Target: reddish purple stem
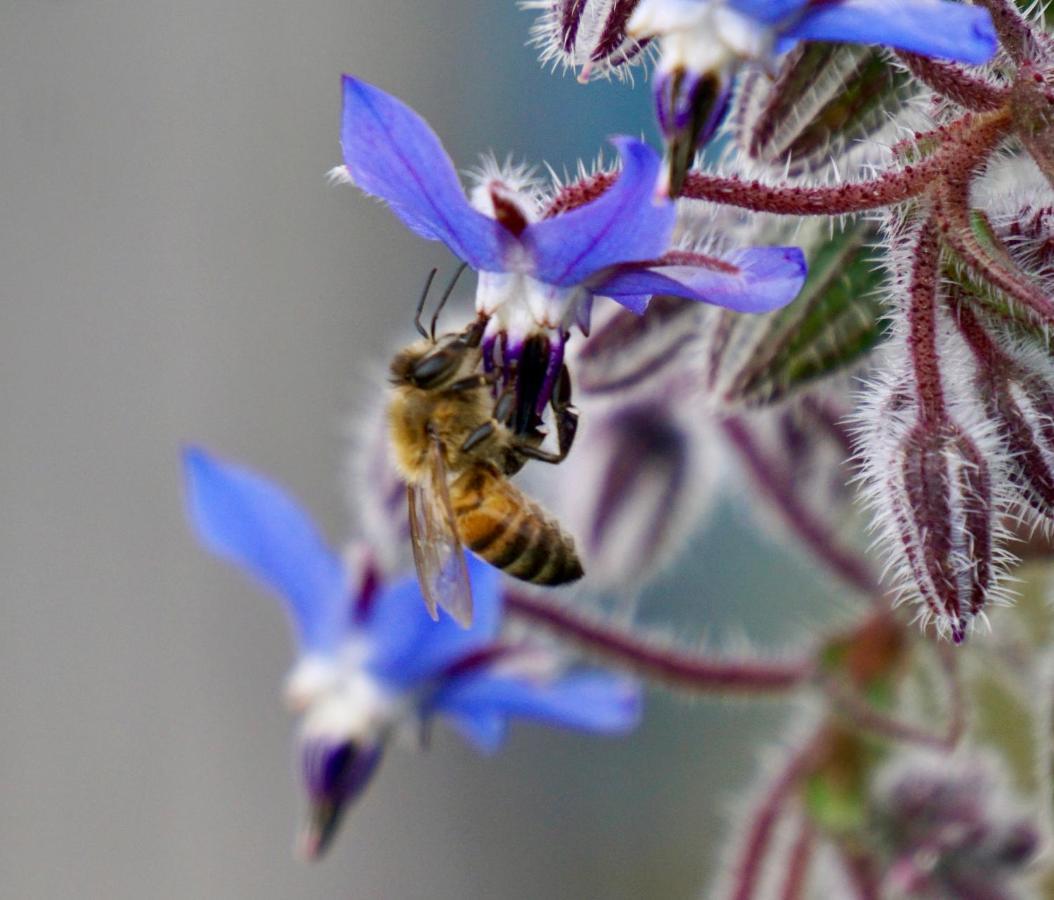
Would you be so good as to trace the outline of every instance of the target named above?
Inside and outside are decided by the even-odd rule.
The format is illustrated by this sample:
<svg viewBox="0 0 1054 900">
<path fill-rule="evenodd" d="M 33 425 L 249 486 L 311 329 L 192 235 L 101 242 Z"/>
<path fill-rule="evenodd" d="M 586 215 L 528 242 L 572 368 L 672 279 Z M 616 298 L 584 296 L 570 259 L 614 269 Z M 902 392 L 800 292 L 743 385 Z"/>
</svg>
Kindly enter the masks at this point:
<svg viewBox="0 0 1054 900">
<path fill-rule="evenodd" d="M 908 343 L 922 421 L 934 425 L 946 418 L 936 338 L 937 290 L 939 275 L 939 248 L 937 236 L 932 219 L 927 219 L 921 227 L 914 250 L 909 288 L 910 302 L 908 317 L 910 338 Z"/>
<path fill-rule="evenodd" d="M 815 740 L 811 741 L 794 753 L 788 762 L 771 783 L 749 822 L 734 868 L 733 879 L 729 896 L 730 900 L 751 900 L 754 894 L 764 870 L 764 865 L 775 829 L 786 804 L 809 764 Z"/>
<path fill-rule="evenodd" d="M 909 165 L 900 170 L 888 172 L 876 179 L 822 187 L 768 185 L 756 180 L 746 181 L 736 176 L 722 176 L 700 172 L 689 172 L 686 176 L 681 197 L 706 200 L 756 211 L 789 215 L 838 215 L 858 212 L 897 204 L 921 193 L 941 172 L 944 162 L 943 154 L 935 154 L 914 165 Z"/>
<path fill-rule="evenodd" d="M 508 591 L 505 596 L 505 609 L 511 614 L 548 629 L 555 634 L 608 661 L 686 690 L 709 693 L 773 693 L 794 690 L 812 675 L 813 665 L 810 660 L 771 662 L 713 659 L 703 655 L 661 645 L 656 642 L 569 609 L 540 596 Z"/>
<path fill-rule="evenodd" d="M 1008 101 L 1009 91 L 984 79 L 971 74 L 956 64 L 902 51 L 898 55 L 915 77 L 939 94 L 970 110 L 979 111 L 989 111 L 1001 107 Z"/>
<path fill-rule="evenodd" d="M 838 544 L 833 533 L 807 506 L 777 461 L 766 458 L 745 423 L 738 418 L 728 418 L 722 423 L 725 433 L 750 471 L 758 488 L 772 503 L 787 525 L 806 546 L 839 577 L 863 594 L 873 598 L 878 592 L 878 584 L 870 567 L 865 560 Z"/>
<path fill-rule="evenodd" d="M 815 850 L 816 832 L 810 820 L 803 815 L 798 826 L 798 833 L 787 860 L 787 867 L 780 896 L 781 900 L 802 900 L 807 880 L 808 871 Z"/>
</svg>

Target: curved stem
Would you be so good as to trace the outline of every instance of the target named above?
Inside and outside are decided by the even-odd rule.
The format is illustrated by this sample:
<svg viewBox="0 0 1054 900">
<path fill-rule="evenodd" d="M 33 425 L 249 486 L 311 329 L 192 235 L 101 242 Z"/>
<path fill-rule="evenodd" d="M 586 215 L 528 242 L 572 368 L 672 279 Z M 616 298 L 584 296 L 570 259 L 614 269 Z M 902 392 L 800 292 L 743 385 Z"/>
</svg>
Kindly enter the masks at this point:
<svg viewBox="0 0 1054 900">
<path fill-rule="evenodd" d="M 959 176 L 949 176 L 945 184 L 937 214 L 944 239 L 974 272 L 1030 311 L 1045 325 L 1054 324 L 1054 303 L 1013 260 L 1005 246 L 996 236 L 983 212 L 970 210 L 968 203 L 969 178 Z M 978 231 L 983 235 L 983 241 L 978 236 Z"/>
<path fill-rule="evenodd" d="M 729 893 L 730 900 L 752 900 L 764 870 L 764 864 L 776 826 L 784 810 L 786 804 L 808 767 L 814 747 L 822 736 L 822 731 L 792 755 L 789 761 L 770 784 L 750 820 L 735 861 Z"/>
<path fill-rule="evenodd" d="M 907 52 L 899 52 L 898 56 L 916 78 L 942 96 L 974 111 L 986 111 L 998 109 L 1008 101 L 1009 91 L 970 73 L 958 65 Z"/>
<path fill-rule="evenodd" d="M 944 162 L 942 154 L 935 154 L 915 164 L 885 174 L 876 179 L 822 187 L 810 187 L 787 185 L 768 185 L 756 180 L 746 181 L 735 176 L 722 176 L 701 172 L 688 172 L 680 197 L 705 200 L 761 212 L 791 215 L 838 215 L 858 212 L 896 204 L 922 193 L 941 172 Z"/>
<path fill-rule="evenodd" d="M 778 461 L 766 457 L 746 424 L 741 419 L 729 418 L 721 423 L 725 433 L 752 475 L 756 486 L 770 501 L 785 523 L 810 551 L 833 572 L 852 587 L 869 597 L 875 597 L 879 590 L 876 578 L 866 561 L 838 543 L 831 529 L 809 509 L 797 492 L 791 479 L 785 476 Z"/>
<path fill-rule="evenodd" d="M 788 858 L 786 870 L 780 895 L 781 900 L 803 900 L 809 867 L 815 850 L 816 838 L 816 830 L 809 819 L 803 815 L 798 825 L 798 832 Z"/>
<path fill-rule="evenodd" d="M 508 613 L 544 627 L 556 635 L 607 661 L 684 690 L 703 693 L 770 694 L 794 690 L 811 677 L 814 665 L 807 659 L 783 662 L 715 659 L 701 654 L 663 645 L 657 641 L 571 610 L 540 596 L 508 591 L 505 595 L 505 608 Z"/>
</svg>

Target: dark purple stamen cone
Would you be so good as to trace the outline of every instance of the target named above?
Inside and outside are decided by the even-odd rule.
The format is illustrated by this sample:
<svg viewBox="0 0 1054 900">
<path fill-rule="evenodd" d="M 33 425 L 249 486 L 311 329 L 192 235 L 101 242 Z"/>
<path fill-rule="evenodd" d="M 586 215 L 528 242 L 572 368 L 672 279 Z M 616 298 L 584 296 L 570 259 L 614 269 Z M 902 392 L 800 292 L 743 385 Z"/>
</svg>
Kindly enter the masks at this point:
<svg viewBox="0 0 1054 900">
<path fill-rule="evenodd" d="M 682 70 L 675 71 L 657 76 L 654 89 L 657 114 L 660 127 L 667 141 L 669 174 L 669 193 L 677 197 L 683 186 L 685 177 L 697 152 L 710 140 L 727 113 L 731 91 L 731 82 L 722 72 L 713 72 L 701 75 Z"/>
<path fill-rule="evenodd" d="M 348 804 L 356 798 L 371 777 L 380 759 L 382 749 L 378 746 L 362 747 L 351 741 L 334 741 L 318 738 L 304 742 L 301 748 L 302 776 L 309 800 L 310 807 L 300 842 L 300 854 L 308 859 L 316 859 L 324 853 L 336 832 Z"/>
</svg>

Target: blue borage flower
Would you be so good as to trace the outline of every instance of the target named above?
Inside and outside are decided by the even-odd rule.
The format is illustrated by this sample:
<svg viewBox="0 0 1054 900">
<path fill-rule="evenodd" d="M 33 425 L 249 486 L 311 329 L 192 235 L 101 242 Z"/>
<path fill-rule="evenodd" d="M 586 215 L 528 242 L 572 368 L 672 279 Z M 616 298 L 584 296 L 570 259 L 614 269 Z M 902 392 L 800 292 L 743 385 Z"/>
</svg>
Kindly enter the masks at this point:
<svg viewBox="0 0 1054 900">
<path fill-rule="evenodd" d="M 882 45 L 924 55 L 975 64 L 987 62 L 997 50 L 997 38 L 988 10 L 948 0 L 640 0 L 627 22 L 626 31 L 633 39 L 663 38 L 663 54 L 681 60 L 685 67 L 699 72 L 719 68 L 731 59 L 760 59 L 785 52 L 800 40 L 812 40 Z"/>
<path fill-rule="evenodd" d="M 425 238 L 442 241 L 453 253 L 479 272 L 476 308 L 488 321 L 484 344 L 487 364 L 496 338 L 501 337 L 505 364 L 518 358 L 524 341 L 533 334 L 554 332 L 553 353 L 561 356 L 564 340 L 575 321 L 587 330 L 592 298 L 607 296 L 640 313 L 653 293 L 670 294 L 743 312 L 765 312 L 785 305 L 795 297 L 805 278 L 805 258 L 796 247 L 747 248 L 724 260 L 672 248 L 676 214 L 673 201 L 656 194 L 660 157 L 644 143 L 624 136 L 612 139 L 622 163 L 618 178 L 587 201 L 549 215 L 537 195 L 493 171 L 486 172 L 469 202 L 444 147 L 425 121 L 401 101 L 354 77 L 344 76 L 342 142 L 346 176 L 362 190 L 385 201 L 408 227 Z M 559 372 L 558 358 L 549 367 Z"/>
<path fill-rule="evenodd" d="M 300 506 L 276 485 L 249 470 L 217 459 L 194 447 L 183 454 L 189 516 L 193 529 L 207 548 L 244 569 L 283 601 L 296 635 L 300 656 L 287 682 L 287 696 L 294 708 L 305 713 L 297 742 L 310 811 L 299 849 L 308 858 L 318 857 L 332 838 L 343 811 L 364 787 L 378 764 L 390 736 L 403 725 L 425 726 L 437 716 L 447 721 L 480 750 L 491 753 L 501 744 L 509 718 L 517 717 L 598 733 L 625 733 L 638 723 L 642 699 L 635 681 L 595 670 L 566 673 L 550 650 L 499 640 L 502 606 L 498 572 L 472 557 L 468 562 L 476 609 L 473 626 L 466 631 L 444 614 L 438 623 L 428 617 L 415 576 L 384 583 L 369 565 L 357 572 L 333 552 Z"/>
<path fill-rule="evenodd" d="M 658 44 L 658 59 L 653 84 L 658 122 L 669 147 L 674 179 L 682 175 L 696 149 L 706 144 L 725 116 L 735 73 L 744 61 L 756 61 L 770 68 L 775 58 L 803 40 L 875 44 L 924 55 L 975 64 L 988 62 L 997 50 L 997 38 L 988 10 L 947 0 L 637 0 L 584 0 L 570 5 L 559 0 L 528 0 L 527 6 L 545 11 L 535 35 L 545 59 L 562 58 L 567 65 L 582 66 L 581 80 L 587 80 L 592 72 L 614 71 L 628 61 L 644 57 L 632 48 Z M 670 188 L 675 194 L 678 188 L 676 179 Z"/>
</svg>

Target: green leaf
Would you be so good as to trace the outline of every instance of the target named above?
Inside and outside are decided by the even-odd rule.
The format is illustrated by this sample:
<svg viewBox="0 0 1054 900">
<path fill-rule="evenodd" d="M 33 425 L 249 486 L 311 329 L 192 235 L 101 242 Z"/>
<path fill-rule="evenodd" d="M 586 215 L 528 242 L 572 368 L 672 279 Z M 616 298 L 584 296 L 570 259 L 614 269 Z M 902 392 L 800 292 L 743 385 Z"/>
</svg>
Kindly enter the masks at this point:
<svg viewBox="0 0 1054 900">
<path fill-rule="evenodd" d="M 883 339 L 885 333 L 884 310 L 879 291 L 885 277 L 878 268 L 870 245 L 876 234 L 871 223 L 858 223 L 821 242 L 810 253 L 810 274 L 797 299 L 783 309 L 755 319 L 755 340 L 723 392 L 726 402 L 760 407 L 780 401 L 796 390 L 855 365 Z"/>
<path fill-rule="evenodd" d="M 804 42 L 788 54 L 774 79 L 758 71 L 748 78 L 737 96 L 736 137 L 741 150 L 752 159 L 793 176 L 826 168 L 833 157 L 841 156 L 849 147 L 887 127 L 891 115 L 902 107 L 910 91 L 911 79 L 905 72 L 890 63 L 882 50 L 858 45 Z"/>
</svg>

